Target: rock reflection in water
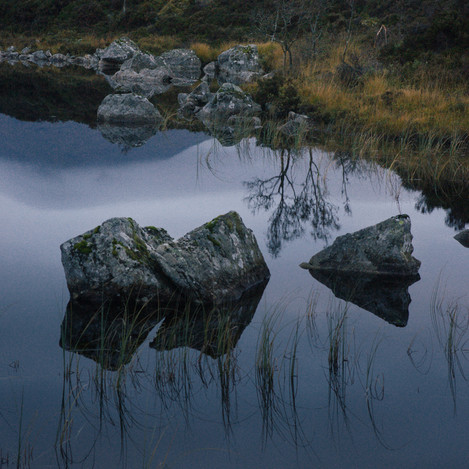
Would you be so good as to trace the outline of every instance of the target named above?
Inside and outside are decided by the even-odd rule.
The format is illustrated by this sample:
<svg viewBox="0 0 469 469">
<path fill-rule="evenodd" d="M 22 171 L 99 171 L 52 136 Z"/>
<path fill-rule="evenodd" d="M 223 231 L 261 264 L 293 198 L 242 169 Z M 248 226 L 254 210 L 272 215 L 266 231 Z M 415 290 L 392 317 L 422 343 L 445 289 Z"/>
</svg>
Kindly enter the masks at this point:
<svg viewBox="0 0 469 469">
<path fill-rule="evenodd" d="M 129 149 L 142 146 L 152 137 L 156 134 L 158 127 L 153 125 L 145 125 L 133 126 L 118 124 L 98 123 L 98 129 L 106 140 L 110 141 L 111 143 L 119 145 L 123 151 L 129 150 Z"/>
<path fill-rule="evenodd" d="M 408 288 L 420 279 L 420 275 L 408 276 L 395 276 L 360 274 L 348 274 L 315 270 L 309 270 L 310 274 L 317 280 L 332 290 L 335 296 L 340 299 L 351 302 L 383 319 L 389 323 L 402 328 L 407 325 L 409 313 L 408 309 L 411 299 Z"/>
<path fill-rule="evenodd" d="M 107 301 L 103 299 L 99 301 L 88 297 L 82 297 L 68 303 L 61 327 L 60 345 L 63 349 L 80 354 L 97 362 L 105 369 L 116 370 L 121 366 L 129 363 L 133 355 L 149 334 L 162 318 L 154 309 L 138 307 L 134 301 L 117 297 Z"/>
<path fill-rule="evenodd" d="M 252 320 L 266 285 L 265 283 L 244 294 L 239 301 L 225 305 L 211 308 L 192 305 L 188 305 L 173 316 L 166 318 L 150 346 L 159 351 L 169 350 L 180 347 L 190 347 L 214 358 L 224 355 L 235 347 L 245 329 Z"/>
</svg>

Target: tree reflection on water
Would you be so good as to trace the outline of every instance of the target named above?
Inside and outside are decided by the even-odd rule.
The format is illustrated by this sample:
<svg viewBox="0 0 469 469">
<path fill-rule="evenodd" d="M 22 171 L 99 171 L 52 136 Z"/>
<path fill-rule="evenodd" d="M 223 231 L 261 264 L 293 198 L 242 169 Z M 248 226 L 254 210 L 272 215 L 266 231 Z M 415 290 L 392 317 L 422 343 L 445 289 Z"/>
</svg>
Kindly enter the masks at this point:
<svg viewBox="0 0 469 469">
<path fill-rule="evenodd" d="M 312 227 L 311 236 L 316 240 L 329 240 L 332 233 L 340 228 L 338 216 L 338 207 L 327 199 L 328 195 L 326 176 L 320 165 L 314 160 L 313 149 L 309 148 L 307 159 L 290 149 L 281 149 L 278 158 L 280 165 L 279 173 L 267 179 L 256 178 L 244 183 L 250 193 L 246 198 L 249 208 L 255 213 L 261 210 L 268 211 L 272 210 L 269 222 L 267 237 L 268 250 L 274 257 L 278 256 L 284 243 L 300 238 L 304 233 L 308 225 Z M 343 171 L 343 179 L 342 190 L 346 201 L 345 205 L 346 211 L 350 211 L 346 189 L 346 166 L 342 165 Z M 300 170 L 304 167 L 296 168 L 300 162 L 307 161 L 305 174 Z"/>
</svg>

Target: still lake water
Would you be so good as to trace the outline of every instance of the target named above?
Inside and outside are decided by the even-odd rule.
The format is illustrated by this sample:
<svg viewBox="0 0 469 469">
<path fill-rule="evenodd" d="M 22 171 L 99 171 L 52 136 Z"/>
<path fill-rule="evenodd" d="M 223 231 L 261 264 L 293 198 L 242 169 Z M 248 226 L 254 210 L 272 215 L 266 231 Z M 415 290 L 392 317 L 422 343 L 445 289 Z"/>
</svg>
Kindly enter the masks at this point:
<svg viewBox="0 0 469 469">
<path fill-rule="evenodd" d="M 207 134 L 175 129 L 157 133 L 139 148 L 124 148 L 105 139 L 100 131 L 78 122 L 25 122 L 0 113 L 0 293 L 0 467 L 15 466 L 19 449 L 24 467 L 136 468 L 141 467 L 193 468 L 400 467 L 413 468 L 468 467 L 469 407 L 468 261 L 469 251 L 453 239 L 455 232 L 444 209 L 422 210 L 422 194 L 403 188 L 399 176 L 381 167 L 314 149 L 295 154 L 260 148 L 253 138 L 225 148 Z M 175 238 L 229 210 L 236 210 L 255 234 L 272 275 L 257 308 L 228 357 L 212 357 L 187 347 L 162 352 L 150 346 L 160 325 L 154 327 L 121 373 L 104 369 L 90 358 L 60 348 L 61 326 L 69 296 L 60 257 L 60 244 L 112 217 L 132 217 L 142 226 L 162 226 Z M 420 280 L 409 287 L 411 302 L 398 327 L 349 302 L 340 299 L 298 266 L 339 236 L 379 222 L 399 213 L 408 213 L 412 222 L 414 256 L 421 261 Z M 268 331 L 271 381 L 256 368 L 262 346 L 259 338 Z M 330 350 L 336 324 L 341 324 L 338 335 L 338 367 L 330 366 Z"/>
</svg>

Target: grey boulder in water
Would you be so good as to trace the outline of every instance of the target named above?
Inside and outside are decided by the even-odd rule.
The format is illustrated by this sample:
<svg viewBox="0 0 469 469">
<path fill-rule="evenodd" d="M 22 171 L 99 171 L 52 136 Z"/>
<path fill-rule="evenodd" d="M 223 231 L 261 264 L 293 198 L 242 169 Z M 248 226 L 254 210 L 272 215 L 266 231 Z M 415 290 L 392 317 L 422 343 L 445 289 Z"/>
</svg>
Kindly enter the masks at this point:
<svg viewBox="0 0 469 469">
<path fill-rule="evenodd" d="M 406 215 L 398 215 L 370 227 L 365 228 L 354 233 L 341 236 L 336 239 L 333 244 L 313 256 L 308 263 L 302 263 L 300 266 L 306 269 L 347 273 L 362 273 L 398 276 L 417 275 L 421 262 L 412 256 L 413 249 L 410 218 Z"/>
<path fill-rule="evenodd" d="M 246 227 L 237 212 L 229 212 L 188 233 L 178 240 L 173 240 L 164 229 L 151 227 L 141 228 L 130 218 L 112 218 L 96 228 L 66 242 L 61 247 L 63 264 L 68 285 L 72 298 L 86 297 L 95 298 L 100 295 L 106 297 L 124 295 L 138 296 L 142 302 L 168 302 L 182 298 L 201 304 L 217 304 L 238 299 L 248 290 L 267 281 L 270 274 L 252 231 Z"/>
</svg>

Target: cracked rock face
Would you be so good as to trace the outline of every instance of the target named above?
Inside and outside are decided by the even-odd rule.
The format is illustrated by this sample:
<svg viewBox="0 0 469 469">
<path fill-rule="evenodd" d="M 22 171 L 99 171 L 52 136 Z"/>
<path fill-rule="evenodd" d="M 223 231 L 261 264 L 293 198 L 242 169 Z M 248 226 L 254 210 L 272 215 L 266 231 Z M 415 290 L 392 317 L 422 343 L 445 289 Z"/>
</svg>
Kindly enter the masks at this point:
<svg viewBox="0 0 469 469">
<path fill-rule="evenodd" d="M 413 249 L 410 218 L 406 215 L 398 215 L 375 225 L 337 238 L 332 245 L 313 256 L 308 263 L 302 263 L 301 267 L 312 270 L 389 275 L 400 276 L 417 275 L 421 262 L 412 256 Z"/>
<path fill-rule="evenodd" d="M 201 304 L 215 304 L 239 299 L 243 293 L 268 280 L 270 274 L 253 234 L 244 224 L 236 212 L 229 212 L 195 229 L 175 242 L 164 229 L 151 227 L 141 228 L 132 219 L 112 218 L 96 228 L 68 241 L 61 246 L 63 264 L 68 285 L 72 298 L 123 295 L 132 294 L 140 296 L 143 302 L 158 301 L 168 302 L 182 297 Z"/>
</svg>

